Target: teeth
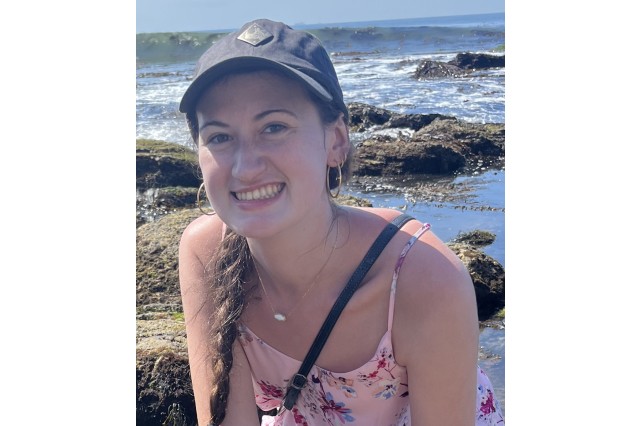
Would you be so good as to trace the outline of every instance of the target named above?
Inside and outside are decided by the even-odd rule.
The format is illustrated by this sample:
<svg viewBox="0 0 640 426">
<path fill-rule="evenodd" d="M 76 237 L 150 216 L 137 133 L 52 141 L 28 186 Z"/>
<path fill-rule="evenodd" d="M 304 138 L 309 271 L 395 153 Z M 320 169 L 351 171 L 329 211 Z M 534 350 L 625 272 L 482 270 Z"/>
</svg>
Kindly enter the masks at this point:
<svg viewBox="0 0 640 426">
<path fill-rule="evenodd" d="M 282 190 L 283 184 L 278 185 L 274 184 L 270 184 L 254 190 L 246 192 L 235 192 L 236 198 L 242 201 L 247 201 L 267 199 L 272 198 L 278 194 Z"/>
</svg>

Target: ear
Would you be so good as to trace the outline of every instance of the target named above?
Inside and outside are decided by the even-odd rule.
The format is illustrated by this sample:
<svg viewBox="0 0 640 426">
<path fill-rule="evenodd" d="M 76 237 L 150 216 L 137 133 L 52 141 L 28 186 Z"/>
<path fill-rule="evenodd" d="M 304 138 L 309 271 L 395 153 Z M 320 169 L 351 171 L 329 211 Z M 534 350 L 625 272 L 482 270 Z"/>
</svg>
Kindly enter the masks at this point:
<svg viewBox="0 0 640 426">
<path fill-rule="evenodd" d="M 345 161 L 349 151 L 350 147 L 349 133 L 343 118 L 343 114 L 341 113 L 337 120 L 327 127 L 325 140 L 327 152 L 327 165 L 331 167 L 336 167 Z"/>
</svg>

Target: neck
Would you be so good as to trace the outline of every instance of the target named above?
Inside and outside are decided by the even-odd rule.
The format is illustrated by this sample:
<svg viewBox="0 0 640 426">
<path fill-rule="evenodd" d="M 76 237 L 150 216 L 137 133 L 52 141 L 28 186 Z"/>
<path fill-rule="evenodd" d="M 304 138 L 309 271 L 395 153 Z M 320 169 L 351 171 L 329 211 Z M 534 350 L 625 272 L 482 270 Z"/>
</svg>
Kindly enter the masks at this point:
<svg viewBox="0 0 640 426">
<path fill-rule="evenodd" d="M 335 256 L 334 252 L 341 244 L 346 228 L 346 219 L 339 208 L 332 207 L 329 211 L 321 220 L 313 221 L 306 221 L 298 227 L 288 229 L 286 233 L 267 239 L 249 239 L 248 243 L 253 257 L 264 285 L 270 289 L 275 298 L 285 295 L 292 297 L 302 296 L 314 281 L 320 279 L 329 270 L 328 265 Z"/>
</svg>

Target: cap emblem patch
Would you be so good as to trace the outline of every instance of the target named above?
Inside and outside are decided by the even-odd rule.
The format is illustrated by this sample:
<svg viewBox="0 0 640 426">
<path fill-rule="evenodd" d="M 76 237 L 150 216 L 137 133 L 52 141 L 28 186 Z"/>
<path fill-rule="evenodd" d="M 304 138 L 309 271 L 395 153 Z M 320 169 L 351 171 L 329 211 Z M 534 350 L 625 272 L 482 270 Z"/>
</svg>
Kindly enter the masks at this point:
<svg viewBox="0 0 640 426">
<path fill-rule="evenodd" d="M 273 38 L 273 34 L 272 34 L 255 23 L 251 24 L 244 32 L 236 38 L 240 40 L 250 44 L 256 46 L 264 42 Z"/>
</svg>

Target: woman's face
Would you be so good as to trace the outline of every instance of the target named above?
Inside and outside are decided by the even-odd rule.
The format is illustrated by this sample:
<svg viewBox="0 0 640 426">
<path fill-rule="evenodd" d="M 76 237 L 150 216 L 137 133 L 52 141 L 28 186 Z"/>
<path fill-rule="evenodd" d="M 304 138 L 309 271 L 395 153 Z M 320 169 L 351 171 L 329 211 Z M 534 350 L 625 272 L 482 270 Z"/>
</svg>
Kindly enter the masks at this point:
<svg viewBox="0 0 640 426">
<path fill-rule="evenodd" d="M 249 238 L 268 237 L 290 226 L 310 226 L 329 212 L 329 203 L 326 193 L 326 165 L 336 166 L 346 155 L 346 129 L 340 118 L 330 125 L 323 124 L 316 108 L 299 82 L 272 72 L 261 71 L 230 76 L 215 84 L 204 93 L 198 104 L 196 111 L 199 130 L 199 159 L 209 200 L 220 218 L 234 231 Z"/>
</svg>

